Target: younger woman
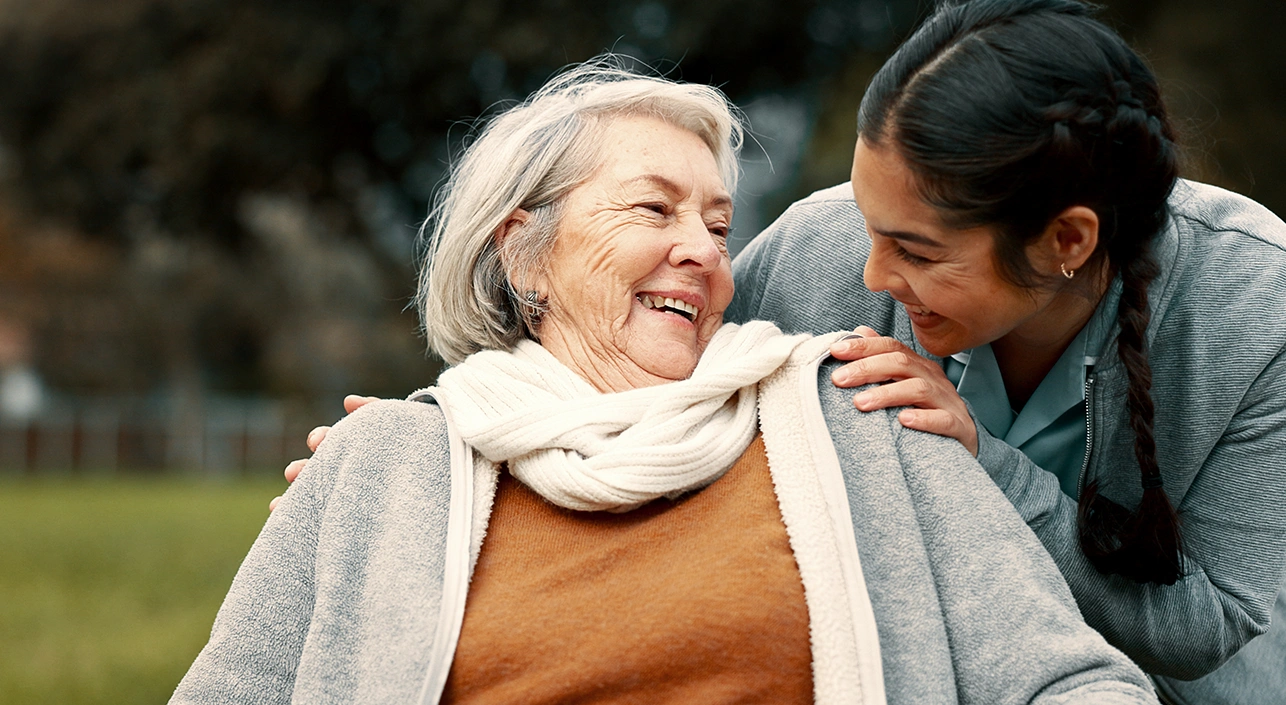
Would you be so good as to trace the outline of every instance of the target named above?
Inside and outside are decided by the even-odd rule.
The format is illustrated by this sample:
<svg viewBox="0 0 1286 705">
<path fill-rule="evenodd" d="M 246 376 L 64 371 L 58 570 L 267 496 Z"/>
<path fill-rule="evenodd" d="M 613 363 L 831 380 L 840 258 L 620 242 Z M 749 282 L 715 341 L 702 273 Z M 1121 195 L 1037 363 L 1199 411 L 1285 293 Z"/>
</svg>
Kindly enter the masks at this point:
<svg viewBox="0 0 1286 705">
<path fill-rule="evenodd" d="M 853 398 L 862 411 L 908 405 L 898 416 L 905 426 L 956 438 L 978 458 L 1059 564 L 1088 622 L 1157 678 L 1161 691 L 1180 702 L 1280 702 L 1286 690 L 1286 639 L 1280 626 L 1224 671 L 1195 683 L 1181 683 L 1213 671 L 1269 626 L 1286 554 L 1286 225 L 1261 205 L 1211 186 L 1177 180 L 1177 148 L 1153 74 L 1119 36 L 1091 17 L 1089 6 L 1070 0 L 979 0 L 940 8 L 875 75 L 862 102 L 851 184 L 826 189 L 796 204 L 734 261 L 738 292 L 729 320 L 769 319 L 789 330 L 815 331 L 864 325 L 888 335 L 840 343 L 832 353 L 853 362 L 832 377 L 843 388 L 878 383 Z"/>
</svg>

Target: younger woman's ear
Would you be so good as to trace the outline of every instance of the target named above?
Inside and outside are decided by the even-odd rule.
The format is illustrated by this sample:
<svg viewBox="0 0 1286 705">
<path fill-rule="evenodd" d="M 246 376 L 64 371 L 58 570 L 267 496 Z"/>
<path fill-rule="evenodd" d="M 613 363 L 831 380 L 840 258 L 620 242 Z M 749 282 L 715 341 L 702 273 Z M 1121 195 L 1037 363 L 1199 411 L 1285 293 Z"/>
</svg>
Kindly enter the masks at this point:
<svg viewBox="0 0 1286 705">
<path fill-rule="evenodd" d="M 1067 208 L 1052 219 L 1042 240 L 1047 242 L 1049 255 L 1056 270 L 1060 265 L 1069 271 L 1081 269 L 1097 249 L 1100 221 L 1096 212 L 1089 207 L 1077 205 Z"/>
</svg>

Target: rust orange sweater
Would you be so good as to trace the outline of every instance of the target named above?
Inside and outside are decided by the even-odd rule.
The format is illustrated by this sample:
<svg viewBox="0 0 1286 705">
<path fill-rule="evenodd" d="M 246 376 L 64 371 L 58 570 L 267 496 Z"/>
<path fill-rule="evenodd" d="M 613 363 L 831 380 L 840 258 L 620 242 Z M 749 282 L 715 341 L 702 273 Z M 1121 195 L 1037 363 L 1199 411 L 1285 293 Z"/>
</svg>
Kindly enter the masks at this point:
<svg viewBox="0 0 1286 705">
<path fill-rule="evenodd" d="M 576 512 L 553 506 L 506 473 L 502 473 L 488 530 L 470 588 L 460 640 L 442 702 L 455 703 L 733 703 L 804 703 L 813 701 L 808 616 L 800 578 L 777 505 L 761 436 L 757 437 L 733 467 L 711 486 L 673 501 L 661 499 L 628 513 Z"/>
</svg>

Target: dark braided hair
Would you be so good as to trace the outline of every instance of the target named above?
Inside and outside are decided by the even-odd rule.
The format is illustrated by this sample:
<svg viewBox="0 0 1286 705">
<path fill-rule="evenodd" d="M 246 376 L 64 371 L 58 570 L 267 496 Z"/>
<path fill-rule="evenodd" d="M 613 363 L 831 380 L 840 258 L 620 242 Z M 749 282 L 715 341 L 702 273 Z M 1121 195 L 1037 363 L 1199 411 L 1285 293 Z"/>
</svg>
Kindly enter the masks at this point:
<svg viewBox="0 0 1286 705">
<path fill-rule="evenodd" d="M 915 175 L 918 193 L 953 227 L 991 226 L 997 231 L 996 250 L 1001 274 L 1020 287 L 1037 287 L 1050 281 L 1032 268 L 1024 249 L 1061 213 L 1076 204 L 1093 209 L 1100 219 L 1099 242 L 1089 264 L 1105 265 L 1122 278 L 1117 349 L 1129 382 L 1127 406 L 1144 493 L 1139 507 L 1132 512 L 1101 495 L 1097 479 L 1088 483 L 1079 497 L 1078 523 L 1082 550 L 1099 571 L 1145 582 L 1172 584 L 1182 576 L 1182 550 L 1178 518 L 1162 486 L 1153 433 L 1154 414 L 1146 337 L 1150 314 L 1147 289 L 1159 270 L 1150 248 L 1167 219 L 1166 201 L 1178 177 L 1176 144 L 1153 73 L 1119 35 L 1092 17 L 1095 7 L 1075 0 L 975 0 L 942 4 L 875 75 L 863 99 L 858 118 L 859 135 L 871 148 L 891 143 Z"/>
</svg>

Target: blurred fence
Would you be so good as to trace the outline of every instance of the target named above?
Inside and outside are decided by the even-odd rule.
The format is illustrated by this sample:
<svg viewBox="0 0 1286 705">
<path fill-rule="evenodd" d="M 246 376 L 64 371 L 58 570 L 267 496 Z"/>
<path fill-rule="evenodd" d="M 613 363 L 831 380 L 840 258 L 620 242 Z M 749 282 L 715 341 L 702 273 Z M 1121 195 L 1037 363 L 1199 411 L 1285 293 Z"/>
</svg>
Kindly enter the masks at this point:
<svg viewBox="0 0 1286 705">
<path fill-rule="evenodd" d="M 206 398 L 195 403 L 179 404 L 169 400 L 106 398 L 52 399 L 39 413 L 25 419 L 0 417 L 0 474 L 111 474 L 119 472 L 178 472 L 208 475 L 233 475 L 279 467 L 308 453 L 302 441 L 310 425 L 292 420 L 283 402 L 251 398 Z"/>
</svg>

